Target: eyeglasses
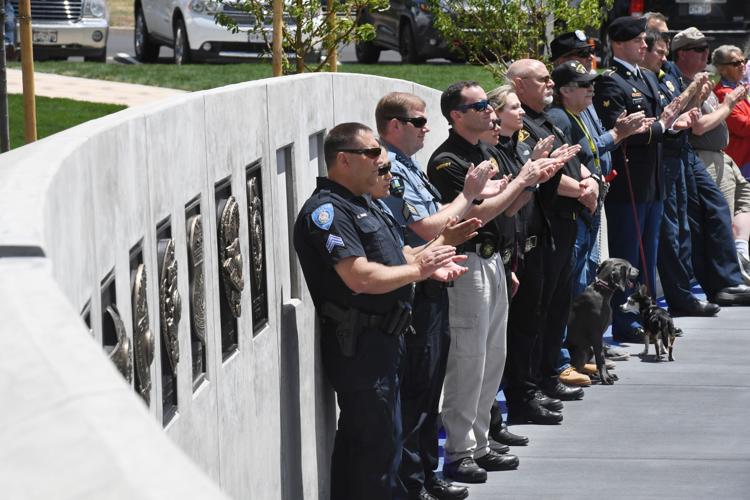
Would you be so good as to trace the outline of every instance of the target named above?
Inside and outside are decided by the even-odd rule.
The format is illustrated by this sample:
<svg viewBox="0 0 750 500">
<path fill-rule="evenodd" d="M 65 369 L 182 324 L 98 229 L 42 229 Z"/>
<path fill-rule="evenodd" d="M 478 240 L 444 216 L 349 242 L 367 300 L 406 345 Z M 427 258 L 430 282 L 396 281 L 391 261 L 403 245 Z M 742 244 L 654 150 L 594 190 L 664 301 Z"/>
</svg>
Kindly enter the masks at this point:
<svg viewBox="0 0 750 500">
<path fill-rule="evenodd" d="M 427 117 L 401 117 L 396 116 L 387 118 L 388 120 L 395 119 L 401 122 L 406 123 L 410 123 L 416 128 L 422 128 L 426 125 L 427 121 Z"/>
<path fill-rule="evenodd" d="M 501 120 L 499 119 L 494 119 L 491 121 L 492 125 L 492 129 L 500 128 L 501 126 Z"/>
<path fill-rule="evenodd" d="M 457 110 L 464 112 L 468 111 L 470 108 L 478 112 L 482 112 L 487 110 L 490 105 L 487 99 L 482 100 L 468 104 L 462 104 L 457 107 Z"/>
<path fill-rule="evenodd" d="M 547 75 L 543 77 L 537 77 L 531 76 L 521 77 L 524 79 L 533 79 L 539 83 L 548 84 L 551 80 L 551 75 Z"/>
<path fill-rule="evenodd" d="M 372 148 L 341 148 L 336 151 L 341 152 L 366 155 L 365 156 L 372 159 L 379 157 L 382 151 L 381 147 L 374 147 Z"/>
<path fill-rule="evenodd" d="M 687 48 L 683 50 L 691 51 L 695 52 L 700 53 L 707 51 L 708 51 L 708 46 L 699 46 L 701 47 L 697 47 Z"/>
<path fill-rule="evenodd" d="M 378 168 L 378 176 L 384 176 L 390 172 L 392 166 L 390 162 Z"/>
<path fill-rule="evenodd" d="M 734 61 L 723 63 L 719 63 L 720 65 L 733 66 L 737 68 L 738 68 L 746 64 L 748 62 L 747 61 L 743 59 L 741 60 Z"/>
</svg>

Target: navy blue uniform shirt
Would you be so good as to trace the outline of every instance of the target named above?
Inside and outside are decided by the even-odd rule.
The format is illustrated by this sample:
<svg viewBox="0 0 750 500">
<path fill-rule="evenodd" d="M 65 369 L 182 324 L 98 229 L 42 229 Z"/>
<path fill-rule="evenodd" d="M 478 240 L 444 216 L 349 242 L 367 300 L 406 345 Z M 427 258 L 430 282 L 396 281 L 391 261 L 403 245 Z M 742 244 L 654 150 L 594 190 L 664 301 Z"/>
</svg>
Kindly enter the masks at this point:
<svg viewBox="0 0 750 500">
<path fill-rule="evenodd" d="M 373 208 L 371 199 L 361 196 L 357 196 L 341 185 L 326 178 L 318 178 L 316 189 L 301 209 L 294 226 L 294 244 L 313 300 L 317 308 L 321 308 L 325 302 L 332 302 L 341 307 L 350 307 L 369 314 L 388 314 L 398 301 L 411 301 L 412 286 L 408 285 L 385 294 L 356 294 L 347 287 L 334 268 L 337 263 L 351 257 L 365 257 L 369 261 L 391 266 L 406 264 L 396 226 L 388 222 L 381 211 Z"/>
</svg>

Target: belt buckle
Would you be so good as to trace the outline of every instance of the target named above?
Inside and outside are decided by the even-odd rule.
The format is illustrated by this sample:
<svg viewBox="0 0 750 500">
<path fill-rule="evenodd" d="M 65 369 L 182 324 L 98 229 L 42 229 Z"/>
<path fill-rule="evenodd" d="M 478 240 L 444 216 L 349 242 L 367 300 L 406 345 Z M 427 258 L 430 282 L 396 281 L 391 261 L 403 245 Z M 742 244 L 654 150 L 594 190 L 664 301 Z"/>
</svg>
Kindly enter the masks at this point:
<svg viewBox="0 0 750 500">
<path fill-rule="evenodd" d="M 488 241 L 480 244 L 479 252 L 480 256 L 486 259 L 490 258 L 496 252 L 496 248 L 494 243 Z"/>
<path fill-rule="evenodd" d="M 533 235 L 526 239 L 524 247 L 524 253 L 526 253 L 537 246 L 537 235 Z"/>
<path fill-rule="evenodd" d="M 506 265 L 510 262 L 512 255 L 512 251 L 511 249 L 507 249 L 502 252 L 502 261 L 504 265 Z"/>
</svg>

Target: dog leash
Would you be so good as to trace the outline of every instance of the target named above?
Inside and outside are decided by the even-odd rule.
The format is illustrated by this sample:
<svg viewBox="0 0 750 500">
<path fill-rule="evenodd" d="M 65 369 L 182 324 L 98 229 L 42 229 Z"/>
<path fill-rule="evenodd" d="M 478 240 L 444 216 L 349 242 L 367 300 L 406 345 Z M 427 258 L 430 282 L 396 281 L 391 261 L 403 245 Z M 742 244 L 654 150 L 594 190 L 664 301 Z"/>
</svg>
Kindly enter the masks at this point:
<svg viewBox="0 0 750 500">
<path fill-rule="evenodd" d="M 635 224 L 639 247 L 639 249 L 644 280 L 649 294 L 653 294 L 653 290 L 650 283 L 649 275 L 646 263 L 645 253 L 638 215 L 635 200 L 634 192 L 632 186 L 631 177 L 629 167 L 629 161 L 627 155 L 627 140 L 624 140 L 622 148 L 623 148 L 624 162 L 627 183 L 629 191 L 632 213 L 633 211 L 633 219 Z"/>
</svg>

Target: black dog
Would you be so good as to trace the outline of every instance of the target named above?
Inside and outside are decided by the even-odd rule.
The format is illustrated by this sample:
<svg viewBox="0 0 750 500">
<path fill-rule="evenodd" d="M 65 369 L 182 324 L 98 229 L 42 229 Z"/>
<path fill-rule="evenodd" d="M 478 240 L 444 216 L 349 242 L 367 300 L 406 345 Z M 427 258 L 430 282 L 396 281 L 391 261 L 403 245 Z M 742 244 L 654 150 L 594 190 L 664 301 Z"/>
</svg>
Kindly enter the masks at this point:
<svg viewBox="0 0 750 500">
<path fill-rule="evenodd" d="M 678 330 L 675 326 L 672 319 L 666 310 L 657 306 L 651 298 L 645 285 L 641 285 L 638 290 L 629 297 L 626 303 L 620 305 L 622 312 L 632 312 L 641 315 L 646 336 L 644 350 L 641 355 L 643 357 L 647 356 L 650 344 L 654 344 L 656 360 L 660 361 L 663 354 L 668 353 L 668 361 L 674 361 L 673 352 L 674 339 L 678 336 Z"/>
<path fill-rule="evenodd" d="M 590 356 L 590 350 L 593 346 L 600 382 L 611 386 L 618 376 L 609 373 L 604 361 L 603 344 L 602 336 L 612 321 L 612 309 L 609 301 L 617 288 L 623 291 L 632 286 L 639 273 L 627 260 L 614 258 L 605 261 L 598 267 L 596 280 L 573 300 L 569 317 L 566 343 L 570 352 L 571 363 L 578 371 L 582 371 Z"/>
</svg>

